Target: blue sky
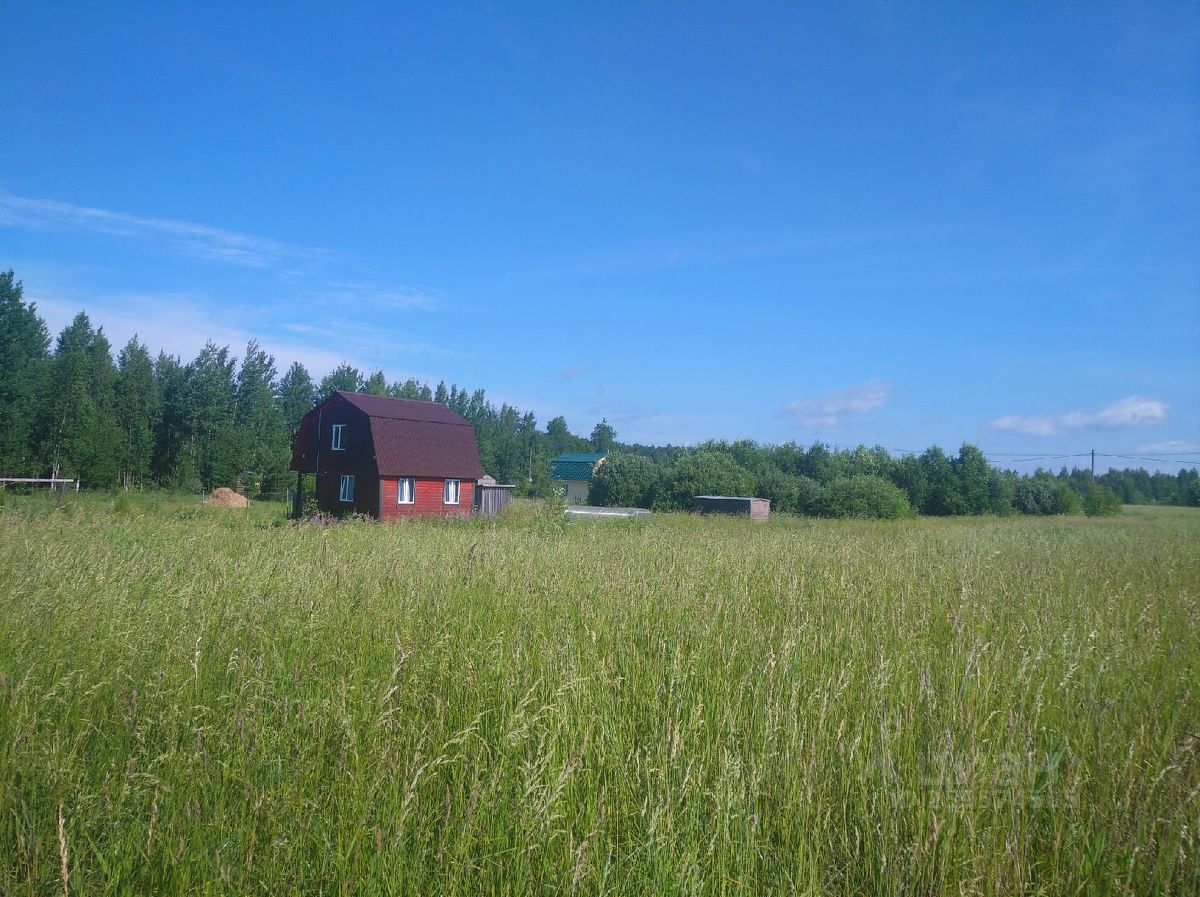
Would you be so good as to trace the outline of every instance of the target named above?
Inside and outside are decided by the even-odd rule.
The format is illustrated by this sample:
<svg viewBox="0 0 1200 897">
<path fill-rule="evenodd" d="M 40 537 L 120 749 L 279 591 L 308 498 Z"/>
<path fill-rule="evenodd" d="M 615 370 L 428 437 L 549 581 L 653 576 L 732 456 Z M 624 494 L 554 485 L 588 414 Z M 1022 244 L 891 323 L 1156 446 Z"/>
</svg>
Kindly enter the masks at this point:
<svg viewBox="0 0 1200 897">
<path fill-rule="evenodd" d="M 992 453 L 1200 452 L 1200 8 L 1192 4 L 835 4 L 824 10 L 799 4 L 377 4 L 72 4 L 9 2 L 0 16 L 0 267 L 13 267 L 55 331 L 84 307 L 118 345 L 136 331 L 152 346 L 191 357 L 209 336 L 238 350 L 257 336 L 283 366 L 300 359 L 318 376 L 345 359 L 364 369 L 476 387 L 584 433 L 606 416 L 624 440 L 685 443 L 715 437 L 919 448 L 973 441 Z"/>
</svg>

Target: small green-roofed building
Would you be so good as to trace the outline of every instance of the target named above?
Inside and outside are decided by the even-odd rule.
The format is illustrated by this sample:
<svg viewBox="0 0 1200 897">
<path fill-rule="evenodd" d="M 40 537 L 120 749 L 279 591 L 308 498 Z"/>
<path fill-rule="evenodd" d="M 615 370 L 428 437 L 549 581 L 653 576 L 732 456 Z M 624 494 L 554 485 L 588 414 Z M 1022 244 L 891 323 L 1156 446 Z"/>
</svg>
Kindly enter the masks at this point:
<svg viewBox="0 0 1200 897">
<path fill-rule="evenodd" d="M 586 504 L 591 481 L 595 473 L 608 455 L 604 452 L 597 453 L 564 453 L 551 460 L 551 478 L 563 483 L 566 499 L 569 504 Z"/>
</svg>

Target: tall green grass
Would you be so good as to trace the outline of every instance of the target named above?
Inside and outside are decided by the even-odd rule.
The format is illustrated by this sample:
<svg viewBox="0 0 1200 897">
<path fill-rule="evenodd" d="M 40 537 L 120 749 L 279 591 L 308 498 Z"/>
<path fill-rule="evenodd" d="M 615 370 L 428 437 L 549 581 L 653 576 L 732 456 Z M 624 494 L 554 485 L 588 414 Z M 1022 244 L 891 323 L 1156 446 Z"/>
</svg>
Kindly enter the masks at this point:
<svg viewBox="0 0 1200 897">
<path fill-rule="evenodd" d="M 534 514 L 502 521 L 287 525 L 273 508 L 252 508 L 250 515 L 136 501 L 124 508 L 73 497 L 62 510 L 13 499 L 0 510 L 0 892 L 47 894 L 68 893 L 347 894 L 961 894 L 1196 893 L 1200 773 L 1200 514 L 1181 509 L 1140 510 L 1115 519 L 926 520 L 884 523 L 658 517 L 646 524 L 563 522 Z"/>
</svg>

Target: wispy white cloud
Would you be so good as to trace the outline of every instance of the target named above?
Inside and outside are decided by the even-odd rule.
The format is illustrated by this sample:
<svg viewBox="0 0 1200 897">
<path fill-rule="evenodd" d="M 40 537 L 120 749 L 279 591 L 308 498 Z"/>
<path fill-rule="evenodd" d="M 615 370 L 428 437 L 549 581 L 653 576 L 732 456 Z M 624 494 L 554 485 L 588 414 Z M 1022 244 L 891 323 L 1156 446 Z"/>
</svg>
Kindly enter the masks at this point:
<svg viewBox="0 0 1200 897">
<path fill-rule="evenodd" d="M 560 379 L 567 381 L 573 380 L 583 373 L 587 370 L 586 366 L 581 364 L 575 364 L 562 371 L 560 375 Z"/>
<path fill-rule="evenodd" d="M 783 415 L 791 418 L 796 426 L 805 429 L 819 430 L 836 429 L 842 426 L 847 417 L 862 414 L 887 404 L 891 396 L 892 385 L 884 380 L 873 379 L 858 386 L 833 390 L 817 396 L 800 398 L 786 405 L 782 411 Z"/>
<path fill-rule="evenodd" d="M 604 418 L 616 430 L 618 441 L 629 443 L 654 444 L 680 444 L 706 437 L 682 435 L 695 429 L 695 422 L 685 416 L 638 404 L 613 401 L 598 403 L 566 414 L 567 420 L 580 434 L 585 435 L 590 432 L 594 424 Z M 702 426 L 706 427 L 711 423 L 707 420 Z"/>
<path fill-rule="evenodd" d="M 193 259 L 258 269 L 279 278 L 295 301 L 402 311 L 433 310 L 444 308 L 446 303 L 430 288 L 343 280 L 348 261 L 327 249 L 302 246 L 187 221 L 143 216 L 46 199 L 21 197 L 0 192 L 0 226 L 36 231 L 83 231 L 168 246 L 171 250 Z"/>
<path fill-rule="evenodd" d="M 135 334 L 155 354 L 160 350 L 188 361 L 195 357 L 207 341 L 228 346 L 238 356 L 250 340 L 256 338 L 267 352 L 274 356 L 281 371 L 294 361 L 300 361 L 315 377 L 320 377 L 346 360 L 365 368 L 364 361 L 339 346 L 336 350 L 309 342 L 255 333 L 227 324 L 227 317 L 214 310 L 200 297 L 190 294 L 171 293 L 88 297 L 86 308 L 94 326 L 102 327 L 116 351 Z M 51 333 L 59 332 L 84 306 L 79 302 L 55 296 L 38 295 L 34 297 Z"/>
<path fill-rule="evenodd" d="M 1194 453 L 1200 453 L 1200 442 L 1183 441 L 1178 439 L 1139 445 L 1136 450 L 1139 453 L 1167 454 Z"/>
<path fill-rule="evenodd" d="M 295 333 L 306 334 L 315 334 L 321 332 L 320 328 L 314 325 L 297 322 L 288 322 L 281 325 L 282 329 Z"/>
<path fill-rule="evenodd" d="M 1139 396 L 1131 396 L 1114 402 L 1096 412 L 1087 412 L 1076 410 L 1056 415 L 1009 415 L 998 418 L 988 423 L 991 428 L 1035 436 L 1050 436 L 1072 431 L 1087 429 L 1119 429 L 1132 428 L 1160 423 L 1166 419 L 1169 408 L 1169 404 L 1161 400 Z"/>
<path fill-rule="evenodd" d="M 309 335 L 366 357 L 422 355 L 448 357 L 462 357 L 459 351 L 425 341 L 402 331 L 340 318 L 324 317 L 319 326 L 303 322 L 288 322 L 281 325 L 282 329 L 298 334 Z"/>
<path fill-rule="evenodd" d="M 299 361 L 318 379 L 345 361 L 366 372 L 382 367 L 391 379 L 438 380 L 429 374 L 397 363 L 399 359 L 420 355 L 446 355 L 450 351 L 375 328 L 357 327 L 349 322 L 323 321 L 320 327 L 303 323 L 270 326 L 261 316 L 252 315 L 242 326 L 230 326 L 229 316 L 204 296 L 188 293 L 88 295 L 85 301 L 73 295 L 29 293 L 52 334 L 59 332 L 84 307 L 95 326 L 102 326 L 116 352 L 134 334 L 155 353 L 161 350 L 187 361 L 194 357 L 208 340 L 227 346 L 238 356 L 250 340 L 255 338 L 274 359 L 281 373 L 294 361 Z"/>
<path fill-rule="evenodd" d="M 648 408 L 638 405 L 631 405 L 616 403 L 593 405 L 586 412 L 597 420 L 606 419 L 611 425 L 628 425 L 639 424 L 659 419 L 665 416 L 662 411 Z"/>
<path fill-rule="evenodd" d="M 367 282 L 352 283 L 331 281 L 322 288 L 322 298 L 339 304 L 348 303 L 365 303 L 383 308 L 406 311 L 415 310 L 436 310 L 444 307 L 443 301 L 427 289 L 420 287 L 393 287 Z"/>
<path fill-rule="evenodd" d="M 1008 415 L 993 420 L 989 424 L 990 428 L 1010 431 L 1027 435 L 1050 436 L 1061 432 L 1056 418 L 1052 416 L 1040 416 Z"/>
<path fill-rule="evenodd" d="M 328 250 L 293 245 L 270 239 L 226 230 L 208 225 L 172 219 L 148 217 L 47 199 L 20 197 L 0 193 L 0 225 L 25 229 L 62 231 L 79 230 L 131 238 L 164 240 L 183 253 L 207 260 L 257 268 L 280 267 L 301 263 L 324 262 L 334 257 Z"/>
</svg>

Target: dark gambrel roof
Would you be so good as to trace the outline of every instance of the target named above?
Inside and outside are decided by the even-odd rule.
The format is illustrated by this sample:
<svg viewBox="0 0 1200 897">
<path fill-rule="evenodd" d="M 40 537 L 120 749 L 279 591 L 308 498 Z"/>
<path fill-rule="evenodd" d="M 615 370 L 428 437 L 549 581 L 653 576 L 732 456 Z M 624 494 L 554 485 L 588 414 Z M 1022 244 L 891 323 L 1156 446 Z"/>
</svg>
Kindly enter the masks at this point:
<svg viewBox="0 0 1200 897">
<path fill-rule="evenodd" d="M 477 480 L 483 474 L 473 425 L 445 406 L 438 403 L 337 391 L 305 416 L 293 450 L 292 470 L 314 471 L 319 458 L 321 471 L 331 464 L 345 471 L 374 472 L 381 476 L 410 476 Z M 344 452 L 321 451 L 321 442 L 328 448 L 329 428 L 333 423 L 346 422 L 345 412 L 338 414 L 338 403 L 353 408 L 348 450 Z M 365 416 L 370 435 L 370 446 L 361 436 L 355 437 L 353 419 L 358 414 Z"/>
<path fill-rule="evenodd" d="M 483 476 L 474 429 L 471 424 L 460 418 L 460 424 L 381 417 L 373 417 L 370 422 L 378 472 L 382 476 L 446 477 L 476 480 Z"/>
<path fill-rule="evenodd" d="M 436 402 L 404 399 L 342 391 L 335 392 L 353 406 L 373 418 L 384 418 L 415 421 L 433 422 L 471 426 L 467 421 L 444 405 Z"/>
</svg>

